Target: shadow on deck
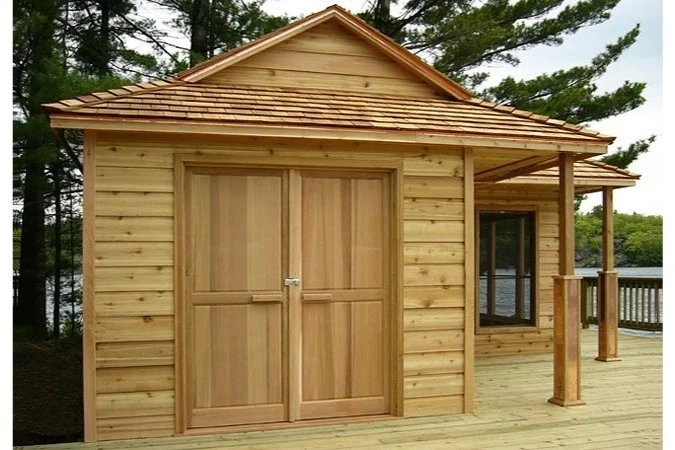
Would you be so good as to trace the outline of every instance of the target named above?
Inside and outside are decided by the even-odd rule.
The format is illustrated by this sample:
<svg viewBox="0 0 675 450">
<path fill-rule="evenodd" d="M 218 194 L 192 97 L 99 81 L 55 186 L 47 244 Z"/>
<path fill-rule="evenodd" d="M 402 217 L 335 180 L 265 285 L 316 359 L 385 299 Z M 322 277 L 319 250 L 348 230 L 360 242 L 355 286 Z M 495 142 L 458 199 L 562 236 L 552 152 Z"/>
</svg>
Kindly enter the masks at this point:
<svg viewBox="0 0 675 450">
<path fill-rule="evenodd" d="M 660 338 L 620 335 L 619 351 L 623 361 L 608 363 L 593 360 L 597 350 L 597 331 L 582 330 L 582 397 L 588 404 L 564 409 L 546 402 L 552 393 L 552 355 L 523 355 L 478 358 L 476 363 L 475 414 L 409 419 L 396 419 L 364 423 L 204 436 L 113 441 L 87 445 L 80 443 L 28 448 L 35 450 L 41 448 L 53 450 L 71 448 L 82 450 L 108 450 L 124 448 L 161 450 L 236 448 L 274 449 L 393 448 L 424 449 L 428 448 L 477 449 L 507 448 L 534 449 L 565 447 L 577 449 L 626 448 L 662 448 L 662 342 Z"/>
</svg>

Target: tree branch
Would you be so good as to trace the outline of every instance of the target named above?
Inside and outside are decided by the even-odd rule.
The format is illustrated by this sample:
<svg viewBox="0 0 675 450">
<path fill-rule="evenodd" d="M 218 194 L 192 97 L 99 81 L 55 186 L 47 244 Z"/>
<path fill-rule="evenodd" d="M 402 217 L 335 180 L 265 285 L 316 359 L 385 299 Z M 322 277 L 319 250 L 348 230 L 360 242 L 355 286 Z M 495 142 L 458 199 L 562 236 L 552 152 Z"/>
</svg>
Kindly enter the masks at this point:
<svg viewBox="0 0 675 450">
<path fill-rule="evenodd" d="M 181 62 L 176 59 L 174 55 L 166 49 L 162 43 L 161 43 L 153 36 L 148 32 L 140 27 L 134 22 L 125 16 L 123 14 L 120 18 L 126 22 L 136 30 L 149 39 L 161 50 L 169 56 L 175 64 L 179 64 Z"/>
<path fill-rule="evenodd" d="M 57 134 L 59 141 L 62 145 L 70 159 L 77 168 L 83 175 L 83 166 L 78 157 L 76 153 L 70 144 L 65 137 L 65 129 L 58 129 Z"/>
</svg>

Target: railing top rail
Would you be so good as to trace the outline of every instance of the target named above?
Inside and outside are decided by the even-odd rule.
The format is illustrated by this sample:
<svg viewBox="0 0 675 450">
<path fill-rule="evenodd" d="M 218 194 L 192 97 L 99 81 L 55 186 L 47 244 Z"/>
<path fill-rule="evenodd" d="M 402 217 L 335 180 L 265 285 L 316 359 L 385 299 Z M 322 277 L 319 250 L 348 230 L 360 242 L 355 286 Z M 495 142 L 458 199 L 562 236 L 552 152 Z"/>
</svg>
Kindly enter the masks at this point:
<svg viewBox="0 0 675 450">
<path fill-rule="evenodd" d="M 618 276 L 619 283 L 637 283 L 652 284 L 656 284 L 662 287 L 663 277 L 639 277 L 634 276 L 630 277 L 626 277 Z M 594 276 L 584 276 L 582 280 L 589 282 L 597 282 L 598 277 Z"/>
<path fill-rule="evenodd" d="M 657 284 L 662 285 L 663 281 L 663 277 L 619 277 L 619 283 L 642 283 Z"/>
</svg>

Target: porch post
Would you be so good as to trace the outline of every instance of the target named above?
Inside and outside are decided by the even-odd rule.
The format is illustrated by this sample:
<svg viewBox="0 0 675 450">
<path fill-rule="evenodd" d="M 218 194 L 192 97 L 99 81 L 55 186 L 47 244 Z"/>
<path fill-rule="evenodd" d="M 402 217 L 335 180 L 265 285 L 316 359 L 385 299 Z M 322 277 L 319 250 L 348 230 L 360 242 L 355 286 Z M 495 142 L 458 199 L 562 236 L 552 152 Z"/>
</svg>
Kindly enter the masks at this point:
<svg viewBox="0 0 675 450">
<path fill-rule="evenodd" d="M 559 267 L 560 275 L 554 277 L 554 393 L 549 402 L 562 406 L 571 406 L 585 404 L 581 399 L 580 378 L 580 301 L 581 277 L 574 275 L 575 263 L 574 251 L 575 247 L 574 224 L 574 154 L 564 153 L 559 156 Z"/>
<path fill-rule="evenodd" d="M 598 322 L 599 326 L 598 339 L 598 356 L 594 359 L 605 362 L 619 361 L 618 354 L 618 311 L 617 307 L 618 289 L 618 275 L 614 268 L 614 247 L 613 200 L 613 188 L 605 186 L 603 190 L 603 232 L 602 236 L 603 262 L 602 271 L 598 272 Z"/>
</svg>

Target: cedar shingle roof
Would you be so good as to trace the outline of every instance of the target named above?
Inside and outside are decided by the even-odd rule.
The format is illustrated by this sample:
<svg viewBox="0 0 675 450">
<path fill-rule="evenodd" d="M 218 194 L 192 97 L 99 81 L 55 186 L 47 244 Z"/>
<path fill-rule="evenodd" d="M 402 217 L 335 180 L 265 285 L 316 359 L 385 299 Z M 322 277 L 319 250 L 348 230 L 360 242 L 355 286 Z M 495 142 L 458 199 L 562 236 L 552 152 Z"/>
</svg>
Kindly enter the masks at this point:
<svg viewBox="0 0 675 450">
<path fill-rule="evenodd" d="M 468 102 L 442 99 L 419 99 L 404 97 L 270 87 L 232 86 L 192 83 L 173 80 L 154 82 L 112 90 L 45 105 L 48 112 L 74 114 L 79 116 L 151 118 L 182 120 L 200 120 L 213 122 L 297 126 L 332 126 L 344 128 L 445 132 L 456 135 L 516 138 L 555 141 L 601 143 L 614 139 L 594 131 L 531 113 L 523 112 L 474 99 Z"/>
<path fill-rule="evenodd" d="M 612 137 L 563 121 L 470 97 L 467 91 L 361 20 L 336 5 L 273 32 L 257 40 L 191 68 L 172 79 L 129 86 L 44 105 L 47 112 L 80 118 L 190 120 L 208 123 L 350 128 L 362 130 L 430 132 L 455 136 L 516 139 L 560 143 L 606 145 L 614 141 Z M 202 84 L 200 80 L 215 70 L 220 70 L 318 24 L 335 19 L 448 95 L 447 99 L 422 99 L 385 95 L 283 88 Z"/>
<path fill-rule="evenodd" d="M 640 176 L 629 171 L 595 160 L 582 160 L 574 162 L 574 178 L 577 185 L 602 187 L 600 186 L 633 186 Z M 559 170 L 557 166 L 549 168 L 503 181 L 504 183 L 527 184 L 545 184 L 558 185 Z"/>
</svg>

